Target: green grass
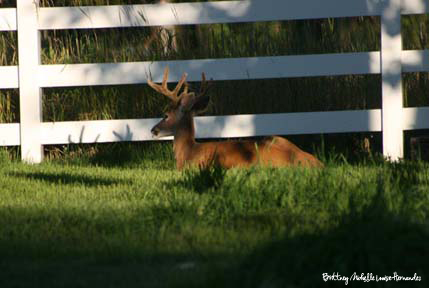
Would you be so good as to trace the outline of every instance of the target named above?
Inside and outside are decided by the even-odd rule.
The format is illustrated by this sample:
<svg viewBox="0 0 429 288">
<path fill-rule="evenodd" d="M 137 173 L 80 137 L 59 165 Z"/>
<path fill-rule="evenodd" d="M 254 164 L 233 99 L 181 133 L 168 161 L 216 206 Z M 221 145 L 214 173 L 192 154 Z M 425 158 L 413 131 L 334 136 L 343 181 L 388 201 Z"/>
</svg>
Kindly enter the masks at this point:
<svg viewBox="0 0 429 288">
<path fill-rule="evenodd" d="M 126 154 L 126 149 L 110 156 L 77 151 L 39 165 L 27 165 L 9 160 L 6 153 L 0 153 L 0 287 L 318 287 L 323 285 L 322 273 L 338 273 L 349 276 L 354 273 L 373 273 L 382 276 L 397 273 L 404 276 L 419 274 L 423 282 L 407 283 L 399 282 L 398 287 L 427 287 L 429 246 L 429 165 L 421 163 L 388 164 L 376 161 L 363 165 L 351 165 L 344 163 L 329 163 L 325 169 L 316 170 L 259 168 L 227 171 L 217 168 L 179 172 L 175 170 L 170 148 L 152 143 L 152 153 L 140 152 L 122 161 L 116 160 Z M 392 283 L 373 282 L 370 287 L 391 287 Z M 344 287 L 344 282 L 330 282 L 329 287 Z M 352 287 L 359 286 L 359 282 L 352 282 Z"/>
</svg>

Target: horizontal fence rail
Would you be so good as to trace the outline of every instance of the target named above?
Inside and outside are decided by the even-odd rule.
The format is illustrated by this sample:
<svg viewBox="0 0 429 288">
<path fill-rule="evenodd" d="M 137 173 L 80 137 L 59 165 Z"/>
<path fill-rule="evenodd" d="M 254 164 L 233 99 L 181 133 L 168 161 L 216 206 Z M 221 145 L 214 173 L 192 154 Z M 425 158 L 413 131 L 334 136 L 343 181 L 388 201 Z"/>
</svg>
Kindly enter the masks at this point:
<svg viewBox="0 0 429 288">
<path fill-rule="evenodd" d="M 16 31 L 17 27 L 17 23 L 16 10 L 15 8 L 0 8 L 0 31 Z"/>
<path fill-rule="evenodd" d="M 401 51 L 400 15 L 429 13 L 429 2 L 424 0 L 373 0 L 359 1 L 329 0 L 323 1 L 313 0 L 291 1 L 266 0 L 225 1 L 194 3 L 96 6 L 92 7 L 38 7 L 38 1 L 20 0 L 16 8 L 0 8 L 0 31 L 18 31 L 19 66 L 0 66 L 0 89 L 20 89 L 21 123 L 0 124 L 0 146 L 22 145 L 22 158 L 29 162 L 41 162 L 41 145 L 76 143 L 90 143 L 151 140 L 150 129 L 159 119 L 140 119 L 62 122 L 41 122 L 41 88 L 99 85 L 145 84 L 150 77 L 157 82 L 161 81 L 164 68 L 170 66 L 170 82 L 177 82 L 184 70 L 189 74 L 188 81 L 200 81 L 200 76 L 203 71 L 214 80 L 243 80 L 277 78 L 328 76 L 363 74 L 381 74 L 383 85 L 383 109 L 347 111 L 196 117 L 197 138 L 242 137 L 270 135 L 359 132 L 383 132 L 384 154 L 395 159 L 402 157 L 403 130 L 429 129 L 429 107 L 405 108 L 395 95 L 402 95 L 401 73 L 429 72 L 429 50 L 417 51 Z M 144 27 L 170 25 L 189 25 L 329 18 L 380 16 L 382 51 L 351 53 L 283 56 L 143 62 L 40 65 L 40 30 L 113 28 L 122 27 Z"/>
<path fill-rule="evenodd" d="M 357 132 L 381 132 L 381 109 L 375 109 L 371 110 L 319 112 L 288 113 L 249 115 L 211 116 L 204 116 L 196 117 L 196 137 L 201 139 L 263 136 L 268 134 L 287 135 Z M 42 124 L 42 143 L 46 145 L 77 143 L 101 143 L 121 141 L 149 141 L 153 140 L 150 129 L 160 120 L 160 118 L 146 119 L 103 120 L 87 121 L 46 122 Z M 429 107 L 421 107 L 419 108 L 404 108 L 405 115 L 402 130 L 429 129 Z M 4 146 L 13 146 L 20 145 L 19 134 L 20 129 L 19 124 L 0 124 L 0 144 Z M 273 126 L 272 123 L 283 123 L 278 126 Z"/>
<path fill-rule="evenodd" d="M 80 7 L 61 7 L 39 8 L 38 12 L 39 22 L 38 30 L 112 28 L 125 27 L 203 24 L 248 22 L 292 20 L 368 16 L 377 16 L 381 15 L 383 0 L 356 1 L 328 0 L 323 1 L 307 0 L 295 1 L 292 6 L 290 1 L 266 0 L 234 1 L 195 3 L 161 4 L 129 5 L 96 6 Z M 0 12 L 0 31 L 12 31 L 17 29 L 16 22 L 16 8 L 2 8 Z M 401 13 L 404 15 L 429 13 L 428 5 L 421 0 L 406 0 L 403 4 Z"/>
<path fill-rule="evenodd" d="M 188 81 L 200 81 L 202 71 L 206 71 L 207 77 L 217 80 L 238 80 L 317 76 L 328 76 L 352 74 L 367 74 L 380 73 L 379 52 L 371 53 L 330 54 L 322 55 L 288 56 L 242 58 L 189 60 L 171 61 L 118 63 L 102 64 L 43 65 L 39 67 L 39 82 L 42 87 L 75 86 L 90 85 L 110 85 L 146 83 L 151 76 L 154 82 L 161 82 L 164 68 L 170 66 L 169 82 L 177 82 L 180 78 L 183 71 L 188 72 Z"/>
<path fill-rule="evenodd" d="M 14 124 L 0 124 L 0 146 L 17 146 L 21 144 L 20 141 L 20 124 L 16 123 L 12 123 Z"/>
<path fill-rule="evenodd" d="M 289 1 L 267 0 L 254 0 L 250 1 L 229 1 L 194 3 L 162 4 L 130 5 L 117 5 L 105 7 L 101 6 L 87 7 L 68 7 L 40 8 L 40 16 L 39 29 L 43 30 L 56 29 L 73 29 L 106 28 L 148 26 L 179 25 L 189 25 L 227 23 L 272 21 L 330 18 L 367 16 L 378 16 L 382 13 L 383 1 L 379 0 L 355 1 L 333 0 L 318 1 L 312 0 Z M 403 7 L 402 14 L 419 14 L 428 13 L 428 7 L 422 4 L 421 0 L 406 0 Z"/>
<path fill-rule="evenodd" d="M 0 85 L 0 89 L 12 89 L 17 88 L 19 87 L 18 80 L 18 66 L 0 66 L 0 80 L 1 78 Z"/>
<path fill-rule="evenodd" d="M 91 64 L 71 64 L 39 65 L 37 76 L 40 87 L 65 87 L 95 85 L 106 85 L 137 84 L 146 83 L 149 76 L 156 82 L 161 82 L 164 68 L 169 66 L 172 71 L 169 76 L 168 82 L 176 82 L 180 79 L 182 71 L 187 71 L 189 81 L 200 81 L 201 71 L 206 71 L 207 77 L 215 80 L 238 80 L 325 76 L 353 75 L 366 74 L 377 74 L 381 73 L 380 58 L 380 52 L 364 52 L 360 53 L 327 54 L 317 55 L 293 56 L 258 57 L 222 59 L 186 60 L 174 61 L 142 62 Z M 429 71 L 429 50 L 417 51 L 402 51 L 402 71 L 408 73 Z M 18 88 L 18 66 L 0 66 L 0 88 Z"/>
</svg>

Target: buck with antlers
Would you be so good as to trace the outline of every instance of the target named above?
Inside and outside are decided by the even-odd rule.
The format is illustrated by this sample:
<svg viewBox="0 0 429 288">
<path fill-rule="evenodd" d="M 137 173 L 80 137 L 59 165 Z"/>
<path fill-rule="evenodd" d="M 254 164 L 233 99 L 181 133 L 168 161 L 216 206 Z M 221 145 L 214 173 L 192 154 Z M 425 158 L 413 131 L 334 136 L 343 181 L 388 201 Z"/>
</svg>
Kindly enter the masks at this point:
<svg viewBox="0 0 429 288">
<path fill-rule="evenodd" d="M 168 66 L 165 70 L 162 85 L 156 84 L 148 79 L 148 84 L 155 90 L 171 99 L 172 103 L 171 109 L 167 111 L 163 119 L 156 125 L 151 130 L 153 137 L 157 138 L 169 136 L 174 136 L 174 150 L 177 168 L 181 169 L 185 167 L 194 165 L 200 167 L 206 167 L 212 165 L 219 165 L 224 168 L 243 167 L 259 164 L 274 167 L 296 165 L 300 165 L 310 167 L 320 167 L 324 165 L 314 156 L 302 150 L 292 143 L 284 138 L 276 136 L 271 136 L 260 140 L 252 141 L 231 141 L 199 143 L 195 141 L 195 131 L 193 118 L 195 114 L 204 110 L 209 102 L 209 98 L 206 93 L 209 85 L 203 72 L 201 86 L 199 93 L 190 92 L 186 80 L 188 74 L 184 73 L 174 90 L 169 90 L 167 86 L 168 72 Z M 183 85 L 184 87 L 183 92 L 179 93 Z"/>
</svg>

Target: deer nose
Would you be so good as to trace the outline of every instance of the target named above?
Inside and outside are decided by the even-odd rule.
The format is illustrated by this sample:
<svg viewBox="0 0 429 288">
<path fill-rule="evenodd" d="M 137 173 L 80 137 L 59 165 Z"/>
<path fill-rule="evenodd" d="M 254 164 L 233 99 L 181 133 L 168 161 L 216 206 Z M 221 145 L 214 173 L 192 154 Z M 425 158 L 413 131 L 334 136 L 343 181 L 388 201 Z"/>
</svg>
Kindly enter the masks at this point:
<svg viewBox="0 0 429 288">
<path fill-rule="evenodd" d="M 156 127 L 155 127 L 151 129 L 151 132 L 153 136 L 157 136 L 159 134 L 160 130 Z"/>
</svg>

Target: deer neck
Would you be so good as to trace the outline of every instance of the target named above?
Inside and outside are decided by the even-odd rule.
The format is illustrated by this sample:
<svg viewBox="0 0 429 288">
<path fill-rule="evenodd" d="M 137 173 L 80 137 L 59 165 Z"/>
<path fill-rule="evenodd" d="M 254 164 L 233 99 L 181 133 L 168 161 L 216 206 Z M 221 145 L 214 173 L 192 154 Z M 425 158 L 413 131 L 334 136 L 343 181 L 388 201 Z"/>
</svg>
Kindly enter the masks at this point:
<svg viewBox="0 0 429 288">
<path fill-rule="evenodd" d="M 195 144 L 195 131 L 193 117 L 192 115 L 186 115 L 182 122 L 183 124 L 178 127 L 174 136 L 174 152 L 176 160 L 177 166 L 178 168 L 182 168 L 186 161 L 190 159 L 192 153 L 192 149 Z"/>
</svg>

